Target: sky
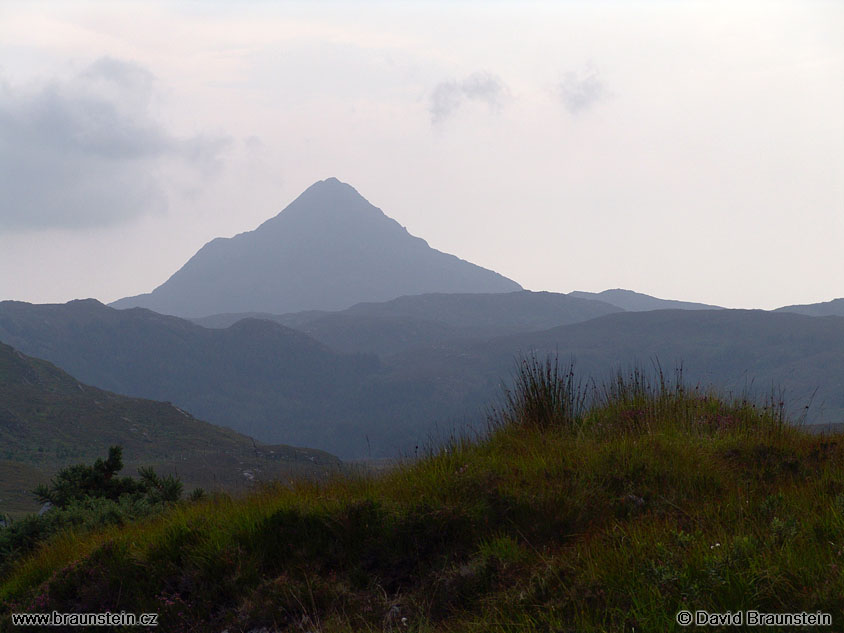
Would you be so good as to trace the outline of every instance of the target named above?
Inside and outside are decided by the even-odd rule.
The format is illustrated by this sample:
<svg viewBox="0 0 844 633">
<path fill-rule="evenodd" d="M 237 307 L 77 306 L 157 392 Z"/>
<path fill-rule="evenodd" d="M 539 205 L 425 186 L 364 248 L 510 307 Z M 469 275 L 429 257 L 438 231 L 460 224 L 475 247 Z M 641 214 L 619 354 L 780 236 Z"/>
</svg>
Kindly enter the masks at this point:
<svg viewBox="0 0 844 633">
<path fill-rule="evenodd" d="M 42 303 L 93 297 L 105 302 L 155 289 L 207 242 L 253 229 L 279 212 L 314 181 L 336 176 L 430 245 L 511 277 L 528 289 L 562 292 L 627 288 L 662 297 L 744 308 L 768 308 L 844 297 L 844 2 L 564 1 L 359 1 L 113 2 L 2 0 L 0 4 L 0 298 Z"/>
</svg>

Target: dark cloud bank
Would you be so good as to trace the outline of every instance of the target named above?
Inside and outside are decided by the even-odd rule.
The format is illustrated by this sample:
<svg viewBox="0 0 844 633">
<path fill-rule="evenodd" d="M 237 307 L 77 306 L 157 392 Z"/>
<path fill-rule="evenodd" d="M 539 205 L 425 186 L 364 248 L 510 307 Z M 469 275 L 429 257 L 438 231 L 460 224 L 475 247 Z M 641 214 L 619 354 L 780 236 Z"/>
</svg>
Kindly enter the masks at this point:
<svg viewBox="0 0 844 633">
<path fill-rule="evenodd" d="M 151 114 L 150 103 L 154 93 L 155 77 L 139 65 L 104 57 L 70 79 L 45 83 L 35 89 L 18 90 L 0 83 L 0 230 L 33 230 L 49 228 L 85 228 L 118 224 L 145 214 L 163 211 L 167 206 L 166 187 L 158 172 L 163 160 L 174 160 L 201 174 L 212 169 L 229 143 L 227 138 L 201 136 L 182 138 L 173 135 Z"/>
</svg>

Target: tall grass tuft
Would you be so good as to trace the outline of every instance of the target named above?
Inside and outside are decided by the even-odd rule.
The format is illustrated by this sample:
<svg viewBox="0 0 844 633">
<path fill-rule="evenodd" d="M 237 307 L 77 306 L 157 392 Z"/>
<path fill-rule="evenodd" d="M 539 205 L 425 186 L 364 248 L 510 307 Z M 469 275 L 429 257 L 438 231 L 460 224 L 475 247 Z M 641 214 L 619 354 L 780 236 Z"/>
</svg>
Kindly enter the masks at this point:
<svg viewBox="0 0 844 633">
<path fill-rule="evenodd" d="M 740 395 L 722 394 L 700 385 L 690 385 L 684 380 L 682 366 L 675 369 L 673 378 L 666 375 L 656 360 L 653 373 L 637 367 L 626 371 L 619 370 L 613 378 L 601 383 L 592 383 L 584 424 L 615 432 L 650 433 L 667 430 L 708 434 L 728 432 L 732 434 L 740 433 L 749 436 L 762 437 L 782 432 L 791 426 L 786 413 L 783 393 L 774 390 L 764 398 L 757 398 L 747 389 Z"/>
<path fill-rule="evenodd" d="M 504 397 L 505 405 L 502 411 L 493 414 L 492 418 L 494 427 L 516 426 L 521 428 L 541 430 L 556 429 L 569 429 L 575 426 L 582 417 L 584 412 L 587 392 L 575 375 L 573 362 L 566 367 L 561 366 L 558 356 L 549 356 L 541 361 L 534 351 L 518 359 L 513 389 L 506 389 Z"/>
</svg>

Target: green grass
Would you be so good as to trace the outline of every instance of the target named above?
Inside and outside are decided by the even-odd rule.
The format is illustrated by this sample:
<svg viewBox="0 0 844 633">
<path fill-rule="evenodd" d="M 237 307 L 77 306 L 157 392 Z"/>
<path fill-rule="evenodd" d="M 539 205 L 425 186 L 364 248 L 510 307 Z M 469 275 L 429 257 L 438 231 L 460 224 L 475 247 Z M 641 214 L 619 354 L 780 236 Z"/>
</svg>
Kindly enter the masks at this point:
<svg viewBox="0 0 844 633">
<path fill-rule="evenodd" d="M 673 618 L 680 609 L 830 612 L 836 628 L 844 626 L 844 447 L 841 436 L 813 436 L 785 423 L 779 401 L 763 407 L 744 400 L 727 401 L 674 380 L 632 372 L 605 386 L 582 386 L 558 366 L 527 359 L 513 389 L 482 438 L 461 441 L 379 476 L 341 477 L 325 482 L 270 487 L 239 501 L 220 495 L 201 503 L 180 506 L 159 518 L 93 533 L 62 535 L 18 565 L 0 585 L 3 611 L 158 612 L 166 631 L 246 631 L 260 627 L 289 631 L 680 631 Z"/>
</svg>

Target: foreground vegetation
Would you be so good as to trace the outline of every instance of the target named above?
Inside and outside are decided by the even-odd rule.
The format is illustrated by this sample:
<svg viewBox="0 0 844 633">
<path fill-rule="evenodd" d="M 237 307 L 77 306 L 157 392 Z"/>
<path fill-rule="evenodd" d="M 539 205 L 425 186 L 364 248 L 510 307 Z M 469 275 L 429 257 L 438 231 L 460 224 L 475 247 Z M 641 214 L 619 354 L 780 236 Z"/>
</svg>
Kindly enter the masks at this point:
<svg viewBox="0 0 844 633">
<path fill-rule="evenodd" d="M 43 505 L 39 514 L 31 514 L 18 521 L 6 516 L 0 516 L 3 526 L 0 530 L 0 575 L 12 568 L 18 560 L 57 534 L 73 529 L 79 532 L 90 532 L 109 525 L 121 525 L 164 512 L 182 498 L 183 482 L 171 475 L 161 477 L 150 467 L 142 468 L 138 479 L 117 475 L 123 469 L 122 446 L 112 446 L 106 460 L 99 459 L 91 466 L 81 464 L 61 469 L 49 484 L 40 484 L 32 491 L 35 498 Z M 197 488 L 189 495 L 189 500 L 198 501 L 205 496 L 204 490 Z"/>
<path fill-rule="evenodd" d="M 378 477 L 343 477 L 327 482 L 271 487 L 240 501 L 222 495 L 178 505 L 155 517 L 90 532 L 64 532 L 14 567 L 0 585 L 0 630 L 11 630 L 9 612 L 159 612 L 162 630 L 174 632 L 320 631 L 680 631 L 674 616 L 681 609 L 721 612 L 754 609 L 765 612 L 822 611 L 832 614 L 834 627 L 844 626 L 844 445 L 840 436 L 813 436 L 785 423 L 782 402 L 757 405 L 745 399 L 727 400 L 674 380 L 634 372 L 604 386 L 580 388 L 571 372 L 529 357 L 483 438 L 455 441 L 448 447 Z"/>
</svg>

